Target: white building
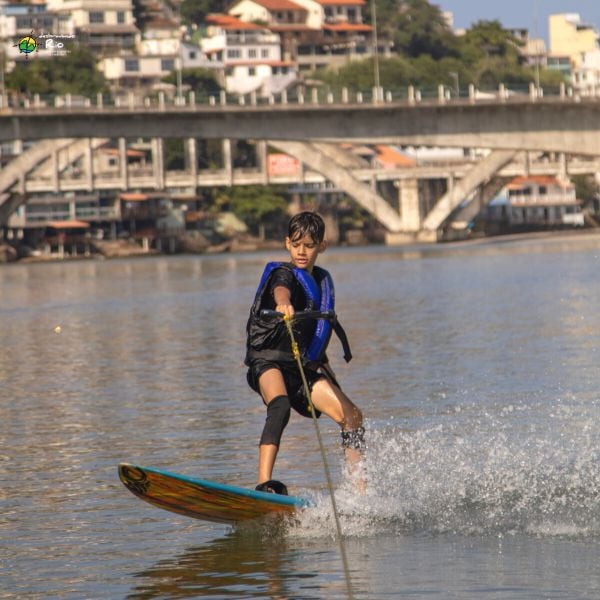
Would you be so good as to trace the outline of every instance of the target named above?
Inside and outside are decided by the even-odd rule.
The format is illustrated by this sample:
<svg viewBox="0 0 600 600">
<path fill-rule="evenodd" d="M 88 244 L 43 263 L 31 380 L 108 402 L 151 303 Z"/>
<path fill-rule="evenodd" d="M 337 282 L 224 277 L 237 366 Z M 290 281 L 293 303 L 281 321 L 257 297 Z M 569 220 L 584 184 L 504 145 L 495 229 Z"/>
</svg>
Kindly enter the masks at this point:
<svg viewBox="0 0 600 600">
<path fill-rule="evenodd" d="M 594 95 L 600 93 L 600 50 L 594 50 L 583 54 L 580 62 L 578 66 L 572 70 L 571 81 L 573 87 L 583 95 Z"/>
<path fill-rule="evenodd" d="M 84 43 L 94 51 L 105 55 L 131 51 L 135 48 L 140 34 L 135 24 L 132 1 L 128 0 L 48 0 L 48 9 L 59 13 L 65 21 L 71 19 L 73 32 L 76 36 L 78 41 Z"/>
<path fill-rule="evenodd" d="M 373 30 L 371 26 L 364 23 L 362 11 L 365 5 L 365 0 L 241 0 L 230 9 L 229 13 L 246 22 L 264 21 L 269 30 L 280 35 L 283 58 L 294 62 L 299 71 L 311 71 L 318 68 L 327 67 L 338 68 L 353 60 L 362 60 L 373 54 Z M 379 52 L 383 55 L 389 55 L 390 43 L 382 39 L 379 45 Z"/>
<path fill-rule="evenodd" d="M 100 59 L 98 67 L 108 81 L 115 87 L 140 89 L 145 88 L 151 88 L 154 84 L 170 74 L 176 67 L 176 57 L 172 55 L 156 55 L 142 56 L 134 54 L 124 54 L 117 56 L 110 56 Z"/>
<path fill-rule="evenodd" d="M 499 222 L 511 227 L 529 228 L 565 226 L 584 226 L 584 216 L 581 209 L 582 202 L 576 198 L 575 186 L 569 182 L 546 176 L 522 176 L 514 179 L 508 184 L 500 195 L 491 202 L 486 211 L 486 216 L 488 220 Z"/>
<path fill-rule="evenodd" d="M 280 37 L 255 23 L 243 22 L 236 18 L 228 15 L 209 15 L 206 20 L 209 25 L 206 38 L 201 41 L 201 49 L 214 63 L 223 64 L 225 88 L 228 93 L 245 94 L 256 92 L 264 96 L 281 92 L 297 79 L 296 71 L 292 64 L 281 59 Z"/>
</svg>

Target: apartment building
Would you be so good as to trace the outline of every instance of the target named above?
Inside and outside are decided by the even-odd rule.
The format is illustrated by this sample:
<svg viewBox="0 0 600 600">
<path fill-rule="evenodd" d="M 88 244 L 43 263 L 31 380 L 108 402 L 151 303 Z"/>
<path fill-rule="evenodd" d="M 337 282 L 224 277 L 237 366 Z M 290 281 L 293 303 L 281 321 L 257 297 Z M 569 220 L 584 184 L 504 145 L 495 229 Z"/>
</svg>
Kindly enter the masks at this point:
<svg viewBox="0 0 600 600">
<path fill-rule="evenodd" d="M 95 52 L 105 55 L 116 55 L 120 53 L 132 51 L 137 45 L 140 35 L 133 16 L 133 4 L 131 0 L 48 0 L 47 5 L 49 10 L 56 12 L 64 19 L 70 19 L 72 23 L 72 29 L 79 42 L 85 44 Z"/>
<path fill-rule="evenodd" d="M 568 181 L 564 181 L 554 177 L 546 176 L 522 176 L 514 179 L 503 189 L 499 196 L 492 201 L 486 210 L 486 218 L 492 222 L 501 223 L 508 228 L 529 229 L 544 227 L 560 227 L 564 226 L 573 227 L 584 225 L 584 216 L 581 209 L 582 202 L 577 199 L 574 185 Z"/>
<path fill-rule="evenodd" d="M 295 67 L 289 62 L 282 59 L 279 35 L 262 26 L 249 22 L 242 21 L 231 15 L 213 14 L 206 17 L 207 26 L 206 36 L 201 41 L 201 49 L 215 65 L 223 68 L 223 77 L 226 90 L 231 93 L 244 94 L 255 92 L 263 96 L 280 93 L 296 80 L 297 74 Z"/>
<path fill-rule="evenodd" d="M 280 35 L 283 59 L 294 63 L 301 72 L 327 67 L 338 67 L 353 59 L 363 59 L 372 54 L 372 27 L 363 23 L 362 11 L 366 0 L 241 0 L 230 9 L 229 13 L 245 22 L 253 22 L 259 20 L 265 23 L 269 30 Z M 384 45 L 383 52 L 388 52 Z"/>
<path fill-rule="evenodd" d="M 598 49 L 599 33 L 593 25 L 584 23 L 578 13 L 566 13 L 564 14 L 554 14 L 549 16 L 549 38 L 550 54 L 554 56 L 568 56 L 574 68 L 576 69 L 582 64 L 584 54 Z"/>
</svg>

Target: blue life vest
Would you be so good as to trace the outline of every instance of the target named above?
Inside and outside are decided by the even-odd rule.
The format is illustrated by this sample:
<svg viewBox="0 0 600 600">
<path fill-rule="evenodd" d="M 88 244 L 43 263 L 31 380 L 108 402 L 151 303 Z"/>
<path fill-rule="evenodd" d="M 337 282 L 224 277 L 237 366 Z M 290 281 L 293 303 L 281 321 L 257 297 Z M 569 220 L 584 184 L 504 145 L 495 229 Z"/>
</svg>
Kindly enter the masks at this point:
<svg viewBox="0 0 600 600">
<path fill-rule="evenodd" d="M 274 323 L 272 318 L 267 319 L 261 318 L 259 314 L 264 294 L 267 289 L 270 278 L 274 271 L 279 268 L 285 268 L 291 271 L 304 292 L 306 300 L 306 310 L 334 311 L 335 307 L 335 295 L 333 282 L 331 276 L 325 269 L 316 266 L 312 268 L 315 277 L 308 271 L 294 267 L 287 263 L 277 262 L 270 262 L 266 266 L 260 280 L 251 311 L 247 329 L 248 333 L 248 356 L 251 358 L 260 356 L 276 360 L 282 353 L 267 347 L 263 350 L 255 350 L 260 347 L 262 338 L 268 339 L 269 333 L 268 328 L 282 327 L 281 321 Z M 334 329 L 342 341 L 344 347 L 345 357 L 348 362 L 352 358 L 345 333 L 337 321 L 332 322 L 327 319 L 318 319 L 312 339 L 303 353 L 303 361 L 318 363 L 322 361 L 332 333 Z M 291 350 L 285 352 L 285 359 L 291 355 Z"/>
</svg>

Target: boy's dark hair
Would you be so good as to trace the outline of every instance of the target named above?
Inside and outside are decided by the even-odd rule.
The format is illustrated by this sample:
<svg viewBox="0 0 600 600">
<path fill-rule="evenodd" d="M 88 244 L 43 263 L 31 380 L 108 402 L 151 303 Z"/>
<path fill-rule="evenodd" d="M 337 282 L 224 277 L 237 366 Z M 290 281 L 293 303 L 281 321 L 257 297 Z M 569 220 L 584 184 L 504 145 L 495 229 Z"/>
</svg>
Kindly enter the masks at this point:
<svg viewBox="0 0 600 600">
<path fill-rule="evenodd" d="M 292 241 L 303 237 L 308 234 L 316 244 L 323 242 L 325 233 L 325 225 L 322 218 L 316 212 L 305 211 L 297 214 L 291 218 L 288 227 L 288 238 Z"/>
</svg>

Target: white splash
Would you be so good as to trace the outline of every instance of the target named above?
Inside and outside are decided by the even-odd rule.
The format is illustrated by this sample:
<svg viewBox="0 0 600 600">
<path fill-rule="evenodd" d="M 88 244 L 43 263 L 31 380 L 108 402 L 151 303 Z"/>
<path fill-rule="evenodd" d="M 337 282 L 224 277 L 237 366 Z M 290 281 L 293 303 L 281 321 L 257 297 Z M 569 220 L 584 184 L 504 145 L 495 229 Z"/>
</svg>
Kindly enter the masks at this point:
<svg viewBox="0 0 600 600">
<path fill-rule="evenodd" d="M 335 494 L 344 534 L 348 536 L 372 536 L 385 532 L 425 532 L 434 534 L 448 532 L 469 535 L 506 535 L 518 533 L 540 536 L 600 537 L 600 424 L 596 410 L 588 411 L 572 406 L 567 409 L 559 404 L 548 411 L 513 405 L 488 413 L 472 407 L 457 411 L 444 422 L 409 430 L 397 426 L 370 428 L 365 468 L 367 475 L 367 492 L 363 495 L 357 493 L 349 478 L 344 480 Z M 335 529 L 330 498 L 324 494 L 313 498 L 316 505 L 302 512 L 289 528 L 289 535 L 305 537 L 335 536 Z"/>
</svg>

